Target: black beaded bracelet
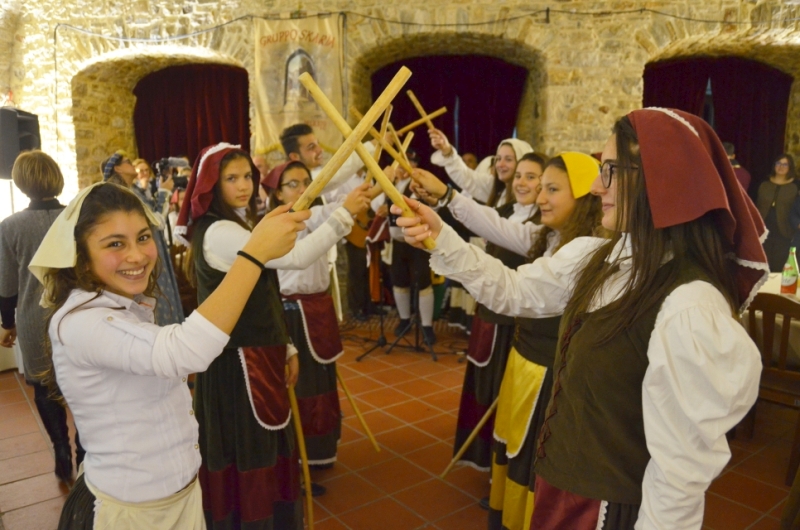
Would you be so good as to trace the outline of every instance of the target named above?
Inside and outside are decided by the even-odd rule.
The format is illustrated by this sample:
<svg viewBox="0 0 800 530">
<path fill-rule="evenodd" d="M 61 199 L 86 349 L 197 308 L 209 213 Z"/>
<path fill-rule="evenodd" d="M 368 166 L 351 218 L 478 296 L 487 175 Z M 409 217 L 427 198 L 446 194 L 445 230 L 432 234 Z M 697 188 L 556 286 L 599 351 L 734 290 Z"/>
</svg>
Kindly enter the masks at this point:
<svg viewBox="0 0 800 530">
<path fill-rule="evenodd" d="M 447 189 L 444 195 L 440 199 L 438 203 L 438 207 L 446 207 L 452 199 L 454 191 L 453 187 L 448 183 Z"/>
<path fill-rule="evenodd" d="M 250 261 L 261 269 L 262 271 L 266 269 L 266 268 L 263 263 L 262 263 L 257 259 L 251 255 L 241 250 L 237 252 L 237 255 L 242 257 Z"/>
</svg>

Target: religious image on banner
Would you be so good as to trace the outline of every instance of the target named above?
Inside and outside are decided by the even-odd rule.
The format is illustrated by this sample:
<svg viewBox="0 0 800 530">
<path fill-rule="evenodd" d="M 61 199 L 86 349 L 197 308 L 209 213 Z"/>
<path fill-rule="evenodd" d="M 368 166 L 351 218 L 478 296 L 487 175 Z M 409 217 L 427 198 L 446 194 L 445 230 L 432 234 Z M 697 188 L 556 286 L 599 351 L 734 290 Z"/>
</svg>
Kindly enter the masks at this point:
<svg viewBox="0 0 800 530">
<path fill-rule="evenodd" d="M 279 141 L 281 131 L 288 126 L 303 122 L 312 127 L 322 148 L 328 153 L 333 153 L 342 141 L 342 136 L 298 79 L 304 72 L 309 74 L 338 110 L 342 112 L 342 88 L 340 22 L 337 16 L 325 15 L 298 19 L 276 20 L 255 20 L 255 68 L 256 74 L 254 132 L 254 154 L 264 154 L 271 168 L 280 163 L 286 158 Z"/>
</svg>

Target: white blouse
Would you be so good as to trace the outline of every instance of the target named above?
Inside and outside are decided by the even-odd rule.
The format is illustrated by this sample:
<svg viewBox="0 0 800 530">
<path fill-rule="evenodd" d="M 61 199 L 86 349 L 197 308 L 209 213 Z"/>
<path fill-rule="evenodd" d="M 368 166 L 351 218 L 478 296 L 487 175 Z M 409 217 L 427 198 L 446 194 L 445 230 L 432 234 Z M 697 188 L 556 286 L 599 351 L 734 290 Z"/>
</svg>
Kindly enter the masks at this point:
<svg viewBox="0 0 800 530">
<path fill-rule="evenodd" d="M 348 211 L 339 204 L 332 204 L 333 210 L 326 218 L 318 207 L 311 208 L 312 217 L 306 221 L 307 226 L 314 226 L 312 233 L 296 243 L 292 251 L 280 258 L 267 262 L 264 266 L 274 269 L 288 269 L 303 270 L 310 266 L 339 240 L 350 232 L 354 222 Z M 213 223 L 207 230 L 203 242 L 204 258 L 211 267 L 222 272 L 227 272 L 237 257 L 237 252 L 242 249 L 250 238 L 251 232 L 233 221 L 221 220 Z"/>
<path fill-rule="evenodd" d="M 649 363 L 643 382 L 642 397 L 645 434 L 651 459 L 647 466 L 642 486 L 643 498 L 636 530 L 671 528 L 700 529 L 702 524 L 705 491 L 731 458 L 725 434 L 741 420 L 756 400 L 762 364 L 758 349 L 733 314 L 723 295 L 708 282 L 694 281 L 677 288 L 667 296 L 658 314 L 648 348 Z M 541 258 L 514 271 L 506 268 L 497 260 L 461 240 L 452 228 L 445 226 L 437 239 L 431 262 L 433 271 L 459 281 L 481 303 L 501 314 L 539 318 L 562 314 L 583 261 L 607 240 L 597 238 L 576 238 L 550 257 Z M 609 281 L 589 306 L 592 311 L 605 306 L 619 297 L 630 274 L 630 246 L 626 237 L 613 251 L 609 260 L 621 259 L 619 273 Z"/>
<path fill-rule="evenodd" d="M 449 157 L 445 157 L 440 149 L 436 151 L 431 155 L 431 163 L 444 168 L 451 180 L 455 183 L 467 194 L 476 200 L 481 202 L 486 203 L 490 197 L 495 178 L 490 172 L 481 172 L 469 168 L 458 153 L 454 147 Z M 505 204 L 507 198 L 507 194 L 511 192 L 507 188 L 498 199 L 497 204 L 500 205 Z"/>
<path fill-rule="evenodd" d="M 59 386 L 71 410 L 86 453 L 84 469 L 88 480 L 102 492 L 124 502 L 143 502 L 167 497 L 184 488 L 196 475 L 201 462 L 198 443 L 198 428 L 186 379 L 187 374 L 204 371 L 223 349 L 230 338 L 195 310 L 184 323 L 160 327 L 153 324 L 153 298 L 138 297 L 136 301 L 106 291 L 99 296 L 75 289 L 53 317 L 49 329 L 53 351 L 53 362 Z"/>
<path fill-rule="evenodd" d="M 482 205 L 460 193 L 456 193 L 448 206 L 454 218 L 480 237 L 522 256 L 527 256 L 537 235 L 543 229 L 541 225 L 526 221 L 532 217 L 539 209 L 535 204 L 524 206 L 518 203 L 514 203 L 514 211 L 509 218 L 502 218 L 495 208 Z"/>
</svg>

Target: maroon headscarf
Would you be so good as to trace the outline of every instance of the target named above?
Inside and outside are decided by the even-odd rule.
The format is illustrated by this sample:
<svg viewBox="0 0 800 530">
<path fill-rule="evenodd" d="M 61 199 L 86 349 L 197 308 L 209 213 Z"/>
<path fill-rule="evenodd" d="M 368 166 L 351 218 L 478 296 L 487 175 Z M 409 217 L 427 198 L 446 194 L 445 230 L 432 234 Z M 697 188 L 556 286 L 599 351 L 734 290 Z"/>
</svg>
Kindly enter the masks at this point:
<svg viewBox="0 0 800 530">
<path fill-rule="evenodd" d="M 695 220 L 711 211 L 716 211 L 719 231 L 734 251 L 730 258 L 736 261 L 736 282 L 741 305 L 740 312 L 745 310 L 769 275 L 769 269 L 762 244 L 768 232 L 758 211 L 739 183 L 720 140 L 708 123 L 696 116 L 679 110 L 660 108 L 646 108 L 634 111 L 627 115 L 637 134 L 649 203 L 655 228 L 664 228 Z"/>
<path fill-rule="evenodd" d="M 223 142 L 203 149 L 198 155 L 192 170 L 174 232 L 175 238 L 188 247 L 192 238 L 193 224 L 208 211 L 213 198 L 213 190 L 219 179 L 221 162 L 226 155 L 233 151 L 241 151 L 241 147 Z M 258 192 L 254 186 L 254 192 Z"/>
<path fill-rule="evenodd" d="M 279 187 L 281 178 L 283 173 L 289 164 L 295 161 L 290 160 L 286 162 L 278 165 L 271 169 L 264 179 L 261 180 L 261 185 L 268 189 L 267 191 L 275 190 Z"/>
</svg>

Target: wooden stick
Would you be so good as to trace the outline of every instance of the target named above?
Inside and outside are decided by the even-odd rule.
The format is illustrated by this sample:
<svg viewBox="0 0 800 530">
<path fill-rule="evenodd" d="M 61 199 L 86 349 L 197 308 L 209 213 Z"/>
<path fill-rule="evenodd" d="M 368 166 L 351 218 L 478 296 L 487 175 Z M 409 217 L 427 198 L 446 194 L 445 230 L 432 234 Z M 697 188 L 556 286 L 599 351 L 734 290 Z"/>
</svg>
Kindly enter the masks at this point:
<svg viewBox="0 0 800 530">
<path fill-rule="evenodd" d="M 383 148 L 383 150 L 389 154 L 395 161 L 398 161 L 409 174 L 413 172 L 413 168 L 405 161 L 404 157 L 393 148 L 391 144 L 385 140 L 385 137 L 381 136 L 379 132 L 372 127 L 370 133 L 379 143 Z M 361 119 L 361 113 L 355 107 L 351 106 L 350 111 L 357 119 Z"/>
<path fill-rule="evenodd" d="M 418 126 L 426 123 L 426 118 L 421 118 L 402 128 L 397 131 L 398 136 L 401 136 L 406 133 Z M 431 120 L 440 116 L 446 113 L 448 108 L 443 107 L 427 115 L 427 119 Z"/>
<path fill-rule="evenodd" d="M 461 458 L 471 444 L 478 435 L 480 431 L 496 409 L 498 404 L 499 396 L 498 396 L 473 430 L 449 464 L 440 476 L 443 480 L 453 467 Z"/>
<path fill-rule="evenodd" d="M 308 512 L 308 528 L 313 530 L 314 526 L 313 519 L 313 502 L 311 482 L 307 453 L 298 404 L 293 384 L 288 389 L 292 416 L 295 427 L 296 435 L 300 453 L 302 469 L 304 478 L 307 508 Z"/>
<path fill-rule="evenodd" d="M 362 150 L 361 140 L 367 134 L 374 123 L 391 103 L 394 98 L 411 75 L 411 71 L 407 67 L 402 67 L 356 127 L 346 134 L 346 138 L 331 159 L 294 204 L 293 210 L 298 211 L 308 208 L 352 153 L 359 146 Z M 325 97 L 325 101 L 329 108 L 325 108 L 317 96 L 317 102 L 330 117 L 332 111 L 341 118 L 333 104 Z M 309 82 L 317 86 L 307 71 L 298 78 L 305 86 Z M 317 87 L 320 94 L 321 90 Z"/>
<path fill-rule="evenodd" d="M 375 177 L 389 199 L 402 210 L 402 217 L 415 217 L 416 215 L 405 202 L 404 197 L 394 186 L 377 163 L 359 141 L 354 148 L 368 169 Z M 311 77 L 303 75 L 299 79 L 304 86 L 342 134 L 348 136 L 348 140 L 353 137 L 353 131 Z M 423 240 L 423 245 L 430 250 L 435 248 L 435 242 L 429 237 Z M 391 153 L 384 140 L 382 137 L 380 142 L 384 142 L 384 149 Z M 366 118 L 360 121 L 359 126 L 367 122 Z M 409 168 L 409 174 L 413 172 L 413 168 Z M 379 135 L 377 130 L 373 134 Z"/>
<path fill-rule="evenodd" d="M 337 378 L 356 415 L 364 431 L 367 435 L 374 447 L 376 452 L 380 452 L 380 448 L 374 436 L 365 421 L 343 378 L 337 368 L 336 372 Z"/>
<path fill-rule="evenodd" d="M 414 132 L 409 132 L 401 146 L 401 151 L 404 155 L 408 148 L 411 142 L 414 137 Z M 399 160 L 395 160 L 392 165 L 392 168 L 395 169 L 399 166 Z"/>
<path fill-rule="evenodd" d="M 380 132 L 383 137 L 385 137 L 387 130 L 387 128 L 390 124 L 389 120 L 393 108 L 391 104 L 384 113 L 383 120 L 381 126 Z M 379 161 L 382 151 L 382 145 L 379 143 L 374 151 L 373 158 L 375 161 Z M 367 180 L 372 187 L 374 177 L 371 172 L 368 172 Z"/>
<path fill-rule="evenodd" d="M 411 165 L 406 153 L 408 146 L 403 147 L 403 143 L 399 138 L 396 131 L 393 126 L 389 123 L 389 130 L 393 140 L 397 147 L 403 159 L 408 166 L 411 167 Z"/>
<path fill-rule="evenodd" d="M 415 107 L 426 124 L 429 130 L 431 130 L 435 128 L 429 116 L 425 111 L 421 104 L 415 95 L 412 90 L 407 90 L 406 94 L 407 94 L 412 103 Z"/>
</svg>

